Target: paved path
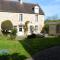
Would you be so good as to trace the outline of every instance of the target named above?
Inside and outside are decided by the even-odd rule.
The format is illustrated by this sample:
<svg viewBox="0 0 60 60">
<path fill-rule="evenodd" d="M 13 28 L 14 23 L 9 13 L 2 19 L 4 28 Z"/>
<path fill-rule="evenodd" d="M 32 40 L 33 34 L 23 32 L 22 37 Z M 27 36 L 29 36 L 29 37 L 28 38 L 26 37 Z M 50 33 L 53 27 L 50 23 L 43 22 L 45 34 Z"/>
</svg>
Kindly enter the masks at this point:
<svg viewBox="0 0 60 60">
<path fill-rule="evenodd" d="M 47 49 L 43 51 L 41 51 L 35 55 L 31 58 L 27 59 L 28 60 L 60 60 L 60 46 L 55 46 L 57 47 L 54 47 Z"/>
</svg>

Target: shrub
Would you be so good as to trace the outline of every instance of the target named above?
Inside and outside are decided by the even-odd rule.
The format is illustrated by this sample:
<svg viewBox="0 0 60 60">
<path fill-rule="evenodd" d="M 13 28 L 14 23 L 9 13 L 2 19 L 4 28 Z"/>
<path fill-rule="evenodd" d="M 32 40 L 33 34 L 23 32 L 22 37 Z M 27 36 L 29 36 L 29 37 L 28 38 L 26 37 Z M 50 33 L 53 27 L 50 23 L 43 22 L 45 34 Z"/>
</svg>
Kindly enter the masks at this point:
<svg viewBox="0 0 60 60">
<path fill-rule="evenodd" d="M 46 23 L 41 32 L 42 33 L 49 33 L 49 25 L 47 24 Z"/>
<path fill-rule="evenodd" d="M 2 33 L 4 34 L 8 34 L 11 29 L 13 28 L 13 23 L 12 25 L 11 21 L 7 20 L 5 21 L 3 21 L 1 25 Z"/>
<path fill-rule="evenodd" d="M 27 38 L 29 39 L 30 38 L 36 38 L 36 35 L 34 34 L 30 35 L 29 34 Z"/>
<path fill-rule="evenodd" d="M 0 49 L 0 55 L 8 55 L 9 53 L 10 52 L 6 49 L 2 49 L 1 51 Z"/>
<path fill-rule="evenodd" d="M 38 34 L 31 34 L 33 35 L 28 35 L 27 39 L 28 37 L 28 39 L 33 38 L 44 38 L 44 35 Z"/>
<path fill-rule="evenodd" d="M 17 38 L 16 37 L 17 29 L 15 28 L 13 28 L 10 34 L 10 38 L 13 39 Z"/>
</svg>

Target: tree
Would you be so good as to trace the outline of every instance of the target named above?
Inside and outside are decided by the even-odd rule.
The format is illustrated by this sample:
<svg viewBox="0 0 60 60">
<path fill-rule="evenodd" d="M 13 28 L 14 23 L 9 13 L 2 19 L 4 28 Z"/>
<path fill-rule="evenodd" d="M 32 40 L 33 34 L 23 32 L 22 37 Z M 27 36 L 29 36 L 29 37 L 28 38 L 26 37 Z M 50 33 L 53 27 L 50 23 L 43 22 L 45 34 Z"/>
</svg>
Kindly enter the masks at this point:
<svg viewBox="0 0 60 60">
<path fill-rule="evenodd" d="M 45 24 L 41 32 L 44 33 L 49 33 L 49 23 L 48 25 L 45 21 Z"/>
<path fill-rule="evenodd" d="M 4 34 L 8 34 L 11 29 L 12 31 L 13 25 L 11 22 L 12 21 L 7 20 L 5 22 L 4 20 L 1 24 L 1 27 L 2 31 Z"/>
<path fill-rule="evenodd" d="M 45 25 L 42 30 L 41 32 L 44 33 L 49 33 L 49 26 L 47 25 Z"/>
</svg>

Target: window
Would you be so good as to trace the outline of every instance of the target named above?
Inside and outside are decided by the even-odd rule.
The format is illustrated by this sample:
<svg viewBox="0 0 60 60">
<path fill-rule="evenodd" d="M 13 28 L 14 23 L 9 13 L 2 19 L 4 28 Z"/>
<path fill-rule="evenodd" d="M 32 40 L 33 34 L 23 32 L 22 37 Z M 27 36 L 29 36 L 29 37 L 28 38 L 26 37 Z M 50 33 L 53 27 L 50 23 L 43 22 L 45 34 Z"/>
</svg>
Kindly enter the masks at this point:
<svg viewBox="0 0 60 60">
<path fill-rule="evenodd" d="M 19 31 L 22 32 L 22 25 L 19 25 Z"/>
<path fill-rule="evenodd" d="M 23 21 L 23 15 L 21 13 L 19 16 L 19 21 Z"/>
<path fill-rule="evenodd" d="M 39 6 L 35 6 L 35 13 L 39 13 Z"/>
<path fill-rule="evenodd" d="M 38 26 L 36 25 L 35 27 L 35 31 L 38 31 Z"/>
<path fill-rule="evenodd" d="M 38 15 L 35 15 L 35 22 L 38 22 Z"/>
<path fill-rule="evenodd" d="M 33 26 L 30 26 L 30 32 L 34 31 L 33 30 Z"/>
</svg>

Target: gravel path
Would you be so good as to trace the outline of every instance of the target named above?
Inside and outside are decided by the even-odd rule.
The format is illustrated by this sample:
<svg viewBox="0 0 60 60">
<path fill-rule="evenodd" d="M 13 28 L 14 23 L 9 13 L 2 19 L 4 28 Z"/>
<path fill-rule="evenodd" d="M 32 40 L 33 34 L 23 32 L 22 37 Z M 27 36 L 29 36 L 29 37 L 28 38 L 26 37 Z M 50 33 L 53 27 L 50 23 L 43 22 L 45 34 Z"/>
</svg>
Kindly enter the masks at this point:
<svg viewBox="0 0 60 60">
<path fill-rule="evenodd" d="M 56 46 L 56 47 L 49 48 L 45 50 L 41 51 L 35 55 L 31 58 L 27 59 L 28 60 L 60 60 L 60 46 Z"/>
</svg>

